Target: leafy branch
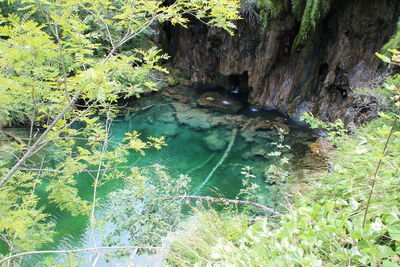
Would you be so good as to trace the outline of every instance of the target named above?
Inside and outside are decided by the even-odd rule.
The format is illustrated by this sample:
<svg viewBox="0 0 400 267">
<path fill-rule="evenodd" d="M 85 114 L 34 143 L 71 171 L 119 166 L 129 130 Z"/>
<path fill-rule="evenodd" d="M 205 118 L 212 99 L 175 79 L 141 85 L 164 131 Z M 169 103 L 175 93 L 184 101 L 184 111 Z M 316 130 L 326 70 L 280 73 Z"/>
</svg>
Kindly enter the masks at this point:
<svg viewBox="0 0 400 267">
<path fill-rule="evenodd" d="M 332 123 L 326 122 L 323 121 L 317 118 L 310 112 L 306 112 L 301 116 L 301 120 L 309 124 L 312 129 L 317 129 L 326 132 L 328 140 L 332 143 L 336 145 L 338 141 L 338 138 L 343 137 L 347 132 L 344 125 L 343 120 L 339 119 Z"/>
</svg>

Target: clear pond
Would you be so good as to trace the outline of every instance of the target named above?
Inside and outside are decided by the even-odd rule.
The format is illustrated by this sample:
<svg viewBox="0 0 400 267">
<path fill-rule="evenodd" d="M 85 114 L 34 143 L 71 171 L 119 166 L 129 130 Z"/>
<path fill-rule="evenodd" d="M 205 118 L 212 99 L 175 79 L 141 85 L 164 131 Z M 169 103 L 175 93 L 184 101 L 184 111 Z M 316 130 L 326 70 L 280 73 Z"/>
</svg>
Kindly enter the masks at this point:
<svg viewBox="0 0 400 267">
<path fill-rule="evenodd" d="M 172 99 L 179 99 L 174 93 L 156 94 L 131 102 L 126 110 L 126 114 L 113 121 L 111 131 L 112 141 L 121 142 L 127 132 L 138 131 L 143 139 L 150 136 L 156 137 L 165 136 L 167 145 L 160 150 L 147 150 L 145 156 L 133 152 L 129 156 L 129 162 L 141 167 L 157 163 L 166 166 L 168 173 L 173 177 L 183 173 L 191 177 L 191 194 L 231 198 L 235 198 L 242 187 L 242 178 L 241 169 L 245 166 L 252 167 L 258 184 L 265 188 L 262 193 L 265 203 L 269 204 L 268 189 L 263 177 L 264 169 L 270 161 L 268 154 L 273 148 L 272 144 L 278 136 L 276 128 L 280 125 L 291 131 L 286 140 L 293 148 L 290 156 L 293 161 L 302 156 L 307 148 L 306 142 L 310 137 L 310 133 L 303 128 L 280 117 L 278 113 L 270 111 L 260 111 L 245 105 L 238 114 L 226 114 L 197 106 L 196 100 L 202 92 L 194 91 L 187 91 L 186 98 L 181 102 Z M 61 211 L 55 207 L 50 207 L 47 211 L 56 223 L 57 236 L 54 243 L 44 249 L 73 249 L 88 246 L 90 238 L 88 217 L 82 216 L 73 217 L 67 212 Z M 97 217 L 101 219 L 102 209 L 107 207 L 107 194 L 124 186 L 123 181 L 112 181 L 99 188 L 98 195 L 101 200 L 101 205 L 97 211 Z M 89 176 L 83 175 L 79 178 L 80 194 L 91 202 L 93 191 L 91 184 L 93 180 Z M 44 259 L 39 257 L 31 257 L 27 262 L 36 262 Z M 276 124 L 267 124 L 274 120 Z"/>
</svg>

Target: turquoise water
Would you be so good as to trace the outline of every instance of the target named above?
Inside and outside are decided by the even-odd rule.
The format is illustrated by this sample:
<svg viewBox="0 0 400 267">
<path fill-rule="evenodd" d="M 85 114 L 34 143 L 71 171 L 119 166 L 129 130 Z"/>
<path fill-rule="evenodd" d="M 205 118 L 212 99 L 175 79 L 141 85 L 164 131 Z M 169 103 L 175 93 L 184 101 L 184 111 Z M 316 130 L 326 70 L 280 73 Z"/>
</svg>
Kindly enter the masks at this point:
<svg viewBox="0 0 400 267">
<path fill-rule="evenodd" d="M 277 139 L 277 131 L 255 131 L 247 134 L 239 127 L 252 117 L 276 118 L 276 114 L 269 112 L 252 113 L 248 107 L 244 107 L 241 113 L 246 115 L 235 115 L 236 123 L 227 122 L 228 118 L 226 114 L 199 108 L 194 103 L 188 104 L 177 103 L 158 94 L 130 103 L 131 108 L 136 108 L 146 107 L 144 111 L 135 113 L 129 112 L 113 121 L 111 129 L 112 141 L 121 141 L 127 132 L 135 130 L 141 133 L 143 139 L 150 136 L 156 137 L 165 136 L 168 145 L 161 150 L 147 150 L 145 157 L 137 153 L 132 153 L 128 156 L 130 164 L 136 162 L 136 166 L 143 167 L 156 163 L 166 166 L 169 174 L 176 177 L 180 174 L 186 174 L 191 177 L 191 193 L 196 195 L 235 198 L 242 187 L 242 180 L 241 169 L 245 166 L 251 166 L 256 177 L 255 181 L 264 188 L 262 192 L 264 203 L 268 203 L 269 199 L 267 186 L 263 178 L 263 172 L 269 161 L 267 153 L 272 151 L 273 147 L 270 143 Z M 43 249 L 72 249 L 86 247 L 91 247 L 89 230 L 88 217 L 84 216 L 72 217 L 68 212 L 59 210 L 53 206 L 49 206 L 46 210 L 56 224 L 57 235 L 54 243 Z M 288 123 L 292 129 L 292 134 L 286 139 L 294 147 L 292 158 L 300 157 L 304 148 L 304 140 L 307 136 L 302 128 Z M 107 194 L 124 186 L 122 181 L 113 181 L 99 188 L 98 193 L 101 205 L 96 212 L 96 218 L 101 219 L 102 210 L 107 206 Z M 91 184 L 92 179 L 87 175 L 78 176 L 80 195 L 91 202 L 93 191 Z M 27 266 L 44 258 L 33 257 L 27 260 Z M 101 261 L 96 266 L 111 266 Z M 102 240 L 99 233 L 97 239 Z"/>
<path fill-rule="evenodd" d="M 183 125 L 179 125 L 175 122 L 169 123 L 159 122 L 156 117 L 153 124 L 148 122 L 149 116 L 162 112 L 161 108 L 156 108 L 136 116 L 128 122 L 115 122 L 113 125 L 113 132 L 116 136 L 115 140 L 119 140 L 125 132 L 136 130 L 142 134 L 141 137 L 145 138 L 150 136 L 157 137 L 166 135 L 166 142 L 168 145 L 161 150 L 155 150 L 147 151 L 144 157 L 134 154 L 130 158 L 132 163 L 138 160 L 137 166 L 145 166 L 157 163 L 166 166 L 170 175 L 177 176 L 180 174 L 188 174 L 192 179 L 191 186 L 194 192 L 203 181 L 209 174 L 222 157 L 228 145 L 218 151 L 212 151 L 206 146 L 205 137 L 215 132 L 227 132 L 229 136 L 232 130 L 224 127 L 211 130 L 194 130 L 188 126 Z M 241 153 L 246 149 L 246 145 L 239 135 L 236 139 L 233 147 L 223 164 L 218 168 L 208 182 L 198 193 L 202 195 L 233 197 L 238 193 L 241 187 L 241 168 L 247 165 L 254 167 L 258 170 L 265 166 L 265 161 L 252 159 L 244 160 Z"/>
</svg>

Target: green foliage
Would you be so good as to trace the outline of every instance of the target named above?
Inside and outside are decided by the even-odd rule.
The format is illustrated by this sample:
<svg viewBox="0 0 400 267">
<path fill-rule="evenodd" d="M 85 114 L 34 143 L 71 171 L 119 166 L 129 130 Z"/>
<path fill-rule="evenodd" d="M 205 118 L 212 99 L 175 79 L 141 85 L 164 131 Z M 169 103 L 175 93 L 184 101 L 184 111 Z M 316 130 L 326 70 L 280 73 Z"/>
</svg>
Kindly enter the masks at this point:
<svg viewBox="0 0 400 267">
<path fill-rule="evenodd" d="M 258 6 L 260 10 L 261 21 L 263 26 L 265 27 L 267 26 L 270 19 L 279 15 L 283 9 L 283 1 L 279 0 L 259 0 L 258 2 Z"/>
<path fill-rule="evenodd" d="M 186 176 L 182 175 L 177 178 L 173 178 L 167 174 L 162 166 L 156 165 L 142 171 L 135 171 L 136 175 L 126 178 L 124 189 L 109 194 L 110 202 L 104 220 L 113 224 L 113 232 L 107 233 L 106 245 L 147 245 L 160 246 L 162 238 L 175 229 L 181 218 L 181 200 L 173 199 L 174 196 L 184 195 L 189 189 L 190 178 Z"/>
<path fill-rule="evenodd" d="M 297 195 L 293 204 L 277 224 L 266 219 L 260 220 L 250 227 L 244 226 L 239 222 L 240 216 L 225 217 L 221 215 L 210 216 L 201 212 L 201 224 L 185 228 L 186 234 L 179 234 L 171 246 L 168 259 L 178 266 L 196 265 L 247 266 L 397 266 L 399 262 L 400 246 L 399 234 L 400 216 L 400 201 L 398 191 L 400 184 L 399 174 L 400 158 L 400 133 L 397 127 L 380 171 L 365 228 L 363 228 L 363 217 L 370 187 L 370 183 L 392 122 L 391 118 L 382 118 L 372 122 L 358 132 L 357 136 L 341 136 L 338 148 L 332 158 L 334 167 L 333 172 L 327 173 L 318 179 L 310 182 L 310 189 L 306 196 Z M 238 234 L 228 235 L 229 229 Z"/>
<path fill-rule="evenodd" d="M 231 33 L 235 26 L 231 20 L 239 19 L 237 12 L 237 1 L 192 1 L 180 0 L 169 6 L 163 6 L 161 1 L 83 1 L 50 2 L 45 0 L 34 2 L 23 0 L 22 2 L 24 12 L 5 14 L 3 23 L 0 28 L 1 46 L 0 60 L 2 76 L 0 94 L 3 119 L 9 121 L 14 120 L 10 110 L 19 111 L 31 120 L 36 119 L 42 115 L 57 114 L 57 110 L 51 108 L 58 103 L 63 103 L 65 95 L 75 92 L 77 88 L 83 87 L 83 98 L 88 101 L 115 101 L 122 93 L 126 96 L 139 94 L 147 89 L 155 89 L 155 83 L 148 74 L 155 70 L 166 72 L 164 69 L 154 64 L 161 59 L 166 59 L 166 55 L 159 55 L 159 50 L 152 49 L 147 52 L 139 49 L 132 53 L 112 57 L 120 47 L 142 33 L 154 22 L 169 21 L 173 24 L 186 25 L 188 21 L 183 15 L 190 13 L 214 26 L 223 28 Z M 108 41 L 99 43 L 95 42 L 100 34 Z M 20 114 L 17 119 L 22 120 Z M 31 115 L 35 112 L 36 116 Z"/>
<path fill-rule="evenodd" d="M 275 146 L 275 151 L 269 153 L 268 155 L 273 159 L 273 163 L 267 165 L 264 171 L 265 180 L 271 185 L 267 188 L 272 192 L 273 198 L 273 204 L 274 210 L 276 210 L 279 202 L 281 202 L 284 195 L 285 190 L 285 186 L 288 181 L 290 176 L 289 165 L 289 159 L 283 154 L 289 150 L 290 150 L 290 146 L 284 144 L 285 135 L 286 133 L 281 129 L 279 129 L 279 138 L 277 142 L 273 142 L 272 145 Z"/>
<path fill-rule="evenodd" d="M 170 22 L 175 25 L 188 26 L 187 14 L 191 14 L 209 25 L 222 28 L 233 34 L 234 20 L 238 19 L 238 1 L 234 0 L 179 0 L 165 6 L 162 1 L 134 0 L 125 1 L 115 0 L 111 1 L 93 0 L 75 1 L 22 0 L 18 1 L 0 1 L 0 121 L 11 123 L 29 123 L 33 128 L 26 144 L 17 145 L 13 151 L 8 151 L 16 157 L 0 163 L 1 178 L 11 175 L 0 188 L 0 229 L 1 245 L 8 244 L 10 254 L 33 249 L 51 240 L 53 226 L 43 208 L 38 205 L 39 196 L 74 215 L 87 215 L 96 208 L 96 188 L 111 180 L 123 177 L 136 177 L 136 169 L 115 167 L 130 164 L 127 158 L 128 153 L 135 150 L 143 155 L 146 148 L 160 149 L 166 143 L 163 138 L 152 137 L 145 141 L 139 139 L 139 133 L 129 133 L 122 142 L 110 141 L 109 124 L 118 115 L 117 101 L 124 97 L 137 96 L 146 91 L 156 90 L 158 83 L 153 72 L 168 72 L 158 63 L 168 57 L 156 48 L 141 49 L 132 47 L 140 37 L 156 23 Z M 94 186 L 93 199 L 82 199 L 78 188 L 83 176 Z M 42 138 L 36 139 L 35 133 L 40 134 L 46 129 Z M 17 171 L 11 167 L 16 163 L 20 164 Z M 17 161 L 26 155 L 22 164 Z"/>
<path fill-rule="evenodd" d="M 33 173 L 22 173 L 14 179 L 0 190 L 0 244 L 6 244 L 10 252 L 25 250 L 31 250 L 37 247 L 52 241 L 52 237 L 54 224 L 47 220 L 47 215 L 43 213 L 43 207 L 38 207 L 39 198 L 35 195 L 35 188 L 39 186 L 41 182 Z M 0 176 L 4 174 L 5 169 L 0 169 Z"/>
<path fill-rule="evenodd" d="M 260 22 L 261 18 L 258 11 L 258 0 L 241 0 L 240 3 L 240 12 L 243 18 L 251 25 L 256 25 Z"/>
<path fill-rule="evenodd" d="M 316 28 L 319 21 L 325 17 L 329 10 L 331 0 L 308 0 L 305 5 L 304 10 L 301 17 L 301 22 L 299 31 L 293 43 L 292 50 L 294 50 L 298 47 L 305 44 L 308 39 L 314 32 Z M 294 14 L 297 16 L 301 14 L 300 12 L 302 5 L 299 0 L 292 1 Z"/>
<path fill-rule="evenodd" d="M 248 228 L 247 223 L 247 218 L 244 216 L 238 216 L 234 213 L 218 213 L 214 210 L 196 210 L 196 217 L 180 226 L 182 227 L 173 238 L 167 259 L 168 266 L 212 266 L 216 263 L 223 263 L 218 260 L 224 253 L 228 253 L 231 246 L 240 245 L 241 236 L 245 233 Z M 242 266 L 242 264 L 237 265 L 233 262 L 226 262 L 225 266 Z M 225 251 L 222 255 L 218 254 L 222 251 Z"/>
<path fill-rule="evenodd" d="M 291 0 L 292 11 L 295 16 L 300 23 L 300 27 L 299 31 L 296 36 L 294 42 L 292 46 L 292 51 L 305 44 L 314 32 L 319 22 L 325 17 L 329 10 L 330 6 L 331 0 Z M 284 7 L 284 1 L 280 0 L 259 0 L 258 2 L 260 11 L 261 19 L 263 26 L 267 26 L 268 22 L 271 18 L 276 17 L 283 11 Z"/>
<path fill-rule="evenodd" d="M 384 86 L 385 88 L 391 92 L 392 92 L 392 96 L 391 99 L 396 107 L 399 109 L 400 109 L 400 76 L 399 74 L 395 74 L 388 79 Z"/>
<path fill-rule="evenodd" d="M 388 78 L 385 84 L 384 83 L 384 88 L 389 91 L 393 93 L 392 99 L 394 103 L 398 110 L 400 110 L 400 75 L 398 74 L 394 74 Z M 382 60 L 387 63 L 394 65 L 400 66 L 400 51 L 399 51 L 395 49 L 390 49 L 387 51 L 391 53 L 391 55 L 385 55 L 378 53 L 375 54 Z"/>
<path fill-rule="evenodd" d="M 385 54 L 389 49 L 398 49 L 400 46 L 400 18 L 397 23 L 397 30 L 395 33 L 387 43 L 382 47 L 381 52 L 382 50 Z"/>
<path fill-rule="evenodd" d="M 243 166 L 241 173 L 244 177 L 242 179 L 242 188 L 237 196 L 245 200 L 249 201 L 253 201 L 257 202 L 258 198 L 258 194 L 262 188 L 256 183 L 252 181 L 257 177 L 252 173 L 252 168 L 249 166 L 245 166 L 244 168 Z"/>
<path fill-rule="evenodd" d="M 264 178 L 268 185 L 264 187 L 271 192 L 273 206 L 275 211 L 278 207 L 278 203 L 282 202 L 286 186 L 287 183 L 290 177 L 289 164 L 289 160 L 284 154 L 290 150 L 290 146 L 284 144 L 285 137 L 286 133 L 281 129 L 279 129 L 279 138 L 276 142 L 270 143 L 274 146 L 274 150 L 268 154 L 271 160 L 266 166 L 264 172 Z M 258 203 L 265 202 L 260 194 L 263 188 L 253 180 L 257 178 L 252 172 L 252 167 L 246 166 L 242 168 L 241 174 L 245 177 L 242 178 L 242 188 L 237 196 L 237 198 Z"/>
<path fill-rule="evenodd" d="M 291 0 L 292 10 L 293 14 L 296 16 L 297 20 L 301 21 L 306 5 L 306 2 L 308 1 L 302 0 Z"/>
<path fill-rule="evenodd" d="M 316 129 L 324 131 L 327 133 L 327 137 L 330 142 L 335 145 L 336 145 L 341 141 L 337 138 L 343 137 L 347 132 L 347 130 L 345 129 L 343 121 L 339 119 L 332 123 L 330 123 L 324 122 L 315 117 L 312 113 L 308 112 L 307 112 L 302 115 L 301 120 L 302 120 L 309 124 L 312 129 Z"/>
</svg>

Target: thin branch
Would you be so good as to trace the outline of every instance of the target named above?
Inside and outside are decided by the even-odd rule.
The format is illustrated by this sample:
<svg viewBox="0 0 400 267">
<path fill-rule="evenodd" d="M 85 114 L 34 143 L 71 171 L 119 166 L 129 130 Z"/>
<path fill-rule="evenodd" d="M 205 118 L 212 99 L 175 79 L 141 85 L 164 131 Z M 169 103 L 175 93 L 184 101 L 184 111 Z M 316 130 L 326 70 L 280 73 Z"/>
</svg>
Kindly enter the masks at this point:
<svg viewBox="0 0 400 267">
<path fill-rule="evenodd" d="M 127 32 L 121 39 L 111 50 L 108 54 L 103 61 L 104 64 L 108 59 L 112 57 L 116 50 L 124 44 L 133 38 L 138 35 L 150 26 L 161 14 L 158 14 L 150 19 L 139 27 L 132 33 Z"/>
<path fill-rule="evenodd" d="M 113 49 L 115 46 L 112 39 L 111 33 L 109 29 L 109 27 L 107 23 L 103 18 L 96 14 L 88 8 L 83 5 L 81 5 L 81 7 L 91 14 L 96 18 L 98 19 L 105 25 L 107 36 L 109 40 L 112 47 Z"/>
<path fill-rule="evenodd" d="M 12 151 L 0 150 L 0 152 L 5 153 L 7 153 L 11 155 L 17 159 L 15 160 L 17 160 L 21 159 L 14 153 Z"/>
<path fill-rule="evenodd" d="M 18 169 L 29 157 L 33 155 L 34 152 L 39 146 L 42 141 L 47 135 L 56 125 L 57 123 L 73 105 L 80 95 L 83 89 L 78 90 L 76 93 L 68 104 L 58 115 L 49 126 L 35 142 L 28 150 L 25 154 L 12 168 L 5 176 L 0 182 L 0 187 L 9 179 L 12 177 L 12 176 Z"/>
<path fill-rule="evenodd" d="M 81 113 L 79 114 L 74 118 L 67 124 L 61 129 L 67 129 L 69 127 L 79 119 L 85 115 L 85 114 L 93 107 L 89 105 L 85 110 L 79 112 Z M 76 106 L 78 106 L 77 104 Z"/>
<path fill-rule="evenodd" d="M 97 204 L 96 201 L 97 193 L 97 189 L 100 178 L 101 168 L 103 164 L 103 158 L 105 153 L 106 153 L 108 145 L 109 133 L 111 125 L 112 121 L 111 123 L 108 118 L 105 125 L 106 131 L 106 135 L 105 140 L 107 141 L 103 143 L 102 149 L 99 161 L 100 161 L 97 170 L 97 172 L 96 176 L 94 180 L 94 184 L 92 206 L 90 221 L 91 232 L 92 236 L 93 245 L 96 249 L 97 246 L 95 236 L 95 208 Z M 97 251 L 96 252 L 96 258 L 92 265 L 93 266 L 95 265 L 98 259 L 99 255 Z M 103 172 L 102 176 L 102 178 L 104 174 Z"/>
<path fill-rule="evenodd" d="M 14 250 L 13 249 L 13 245 L 12 244 L 7 238 L 5 234 L 0 233 L 0 239 L 4 241 L 7 245 L 8 246 L 10 251 Z"/>
<path fill-rule="evenodd" d="M 106 250 L 111 249 L 109 250 L 122 249 L 148 249 L 153 250 L 166 249 L 161 247 L 140 246 L 119 246 L 117 247 L 106 247 L 88 248 L 71 250 L 57 251 L 33 251 L 16 254 L 2 259 L 0 260 L 0 264 L 1 264 L 12 259 L 30 255 L 43 254 L 54 254 L 73 253 L 86 252 L 90 252 L 98 250 Z"/>
<path fill-rule="evenodd" d="M 106 142 L 106 140 L 100 139 L 95 139 L 79 137 L 69 136 L 64 136 L 62 137 L 57 137 L 43 141 L 40 145 L 46 145 L 51 142 L 54 141 L 58 140 L 71 139 L 86 141 L 91 142 Z M 107 142 L 112 144 L 117 145 L 125 146 L 128 144 L 124 144 L 124 143 L 107 140 Z"/>
<path fill-rule="evenodd" d="M 25 112 L 18 110 L 14 109 L 1 106 L 0 105 L 0 109 L 4 109 L 5 110 L 14 112 L 21 113 L 27 116 L 28 118 L 29 116 L 29 114 Z"/>
<path fill-rule="evenodd" d="M 131 166 L 122 166 L 110 168 L 99 169 L 93 170 L 86 169 L 79 171 L 82 172 L 94 173 L 101 172 L 106 172 L 114 170 L 123 169 L 130 169 L 134 167 L 134 165 L 129 165 Z M 22 168 L 18 168 L 18 170 L 25 171 L 43 172 L 56 173 L 64 173 L 67 171 L 51 169 L 33 168 L 26 168 L 20 167 Z"/>
<path fill-rule="evenodd" d="M 30 125 L 29 138 L 27 147 L 29 148 L 32 140 L 33 140 L 34 120 L 35 122 L 36 114 L 36 106 L 35 99 L 34 99 L 33 100 L 35 107 L 33 110 L 33 112 L 32 117 L 29 117 L 30 121 Z M 34 93 L 33 95 L 32 93 L 33 99 L 34 97 Z"/>
<path fill-rule="evenodd" d="M 260 209 L 268 213 L 278 216 L 282 216 L 282 214 L 281 213 L 261 204 L 255 202 L 240 200 L 235 200 L 223 198 L 215 198 L 207 196 L 197 196 L 187 195 L 183 195 L 181 196 L 177 196 L 172 198 L 172 200 L 181 199 L 195 199 L 208 201 L 213 202 L 219 202 L 233 204 L 250 205 Z"/>
<path fill-rule="evenodd" d="M 17 142 L 22 145 L 26 145 L 22 140 L 22 139 L 17 136 L 10 133 L 4 130 L 1 131 L 7 136 L 11 138 Z"/>
<path fill-rule="evenodd" d="M 367 215 L 369 208 L 372 196 L 376 181 L 378 172 L 382 163 L 382 157 L 379 161 L 374 173 L 370 191 L 366 207 L 363 220 L 363 228 L 365 228 Z M 387 149 L 390 139 L 392 135 L 397 122 L 397 118 L 398 120 L 397 116 L 394 121 L 390 132 L 387 138 L 384 148 L 382 152 L 382 156 L 385 156 L 387 151 Z"/>
</svg>

